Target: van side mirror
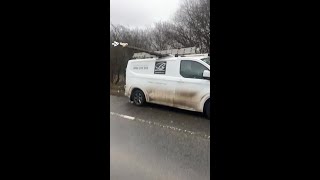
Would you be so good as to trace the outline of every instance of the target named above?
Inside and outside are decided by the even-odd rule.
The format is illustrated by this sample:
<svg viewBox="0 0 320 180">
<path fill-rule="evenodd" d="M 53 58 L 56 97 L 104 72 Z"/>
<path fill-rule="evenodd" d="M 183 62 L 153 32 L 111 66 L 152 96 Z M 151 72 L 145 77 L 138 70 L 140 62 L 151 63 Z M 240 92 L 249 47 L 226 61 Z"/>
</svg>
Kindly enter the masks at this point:
<svg viewBox="0 0 320 180">
<path fill-rule="evenodd" d="M 204 70 L 203 74 L 203 78 L 206 79 L 210 79 L 210 71 L 208 70 Z"/>
</svg>

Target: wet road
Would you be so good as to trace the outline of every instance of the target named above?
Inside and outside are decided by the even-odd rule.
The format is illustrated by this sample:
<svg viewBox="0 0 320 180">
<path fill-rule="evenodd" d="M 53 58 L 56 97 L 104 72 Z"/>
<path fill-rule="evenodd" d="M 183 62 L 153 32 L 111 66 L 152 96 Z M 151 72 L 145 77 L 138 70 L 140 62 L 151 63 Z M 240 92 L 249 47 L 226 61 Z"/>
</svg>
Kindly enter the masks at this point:
<svg viewBox="0 0 320 180">
<path fill-rule="evenodd" d="M 210 178 L 210 121 L 206 119 L 199 113 L 190 112 L 162 106 L 149 104 L 144 107 L 137 107 L 129 103 L 127 97 L 110 96 L 110 129 L 110 176 L 112 180 L 123 180 L 130 179 L 134 180 L 155 179 L 168 179 L 201 180 Z"/>
</svg>

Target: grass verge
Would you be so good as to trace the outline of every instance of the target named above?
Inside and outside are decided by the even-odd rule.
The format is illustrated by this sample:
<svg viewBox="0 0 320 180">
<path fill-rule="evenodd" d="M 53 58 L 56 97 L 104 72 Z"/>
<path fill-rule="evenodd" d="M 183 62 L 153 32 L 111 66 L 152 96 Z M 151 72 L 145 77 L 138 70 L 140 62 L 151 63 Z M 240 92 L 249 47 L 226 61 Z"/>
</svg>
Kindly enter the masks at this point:
<svg viewBox="0 0 320 180">
<path fill-rule="evenodd" d="M 125 93 L 124 87 L 124 83 L 119 83 L 117 84 L 110 84 L 110 95 L 120 96 L 124 96 L 124 91 Z"/>
</svg>

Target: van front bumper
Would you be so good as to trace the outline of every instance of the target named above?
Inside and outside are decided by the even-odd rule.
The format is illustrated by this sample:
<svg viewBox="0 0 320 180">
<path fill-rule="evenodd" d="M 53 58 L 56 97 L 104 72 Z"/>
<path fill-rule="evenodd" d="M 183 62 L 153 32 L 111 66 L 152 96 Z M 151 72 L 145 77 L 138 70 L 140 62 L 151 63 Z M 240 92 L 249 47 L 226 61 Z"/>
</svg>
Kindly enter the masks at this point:
<svg viewBox="0 0 320 180">
<path fill-rule="evenodd" d="M 126 90 L 127 86 L 125 84 L 124 86 L 125 92 L 125 96 L 129 97 L 130 95 L 128 92 L 127 88 Z"/>
</svg>

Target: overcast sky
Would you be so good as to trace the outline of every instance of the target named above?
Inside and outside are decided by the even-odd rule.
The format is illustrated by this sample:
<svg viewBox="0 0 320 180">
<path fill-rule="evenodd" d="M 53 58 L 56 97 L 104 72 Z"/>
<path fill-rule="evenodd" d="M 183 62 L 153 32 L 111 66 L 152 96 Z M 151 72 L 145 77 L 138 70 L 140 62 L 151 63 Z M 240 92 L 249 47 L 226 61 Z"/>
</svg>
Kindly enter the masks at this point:
<svg viewBox="0 0 320 180">
<path fill-rule="evenodd" d="M 170 20 L 173 16 L 175 12 L 178 8 L 181 0 L 110 0 L 110 18 L 111 16 L 110 23 L 114 24 L 127 26 L 133 28 L 137 27 L 140 28 L 144 28 L 148 26 L 152 26 L 153 23 L 161 21 L 165 21 Z"/>
</svg>

